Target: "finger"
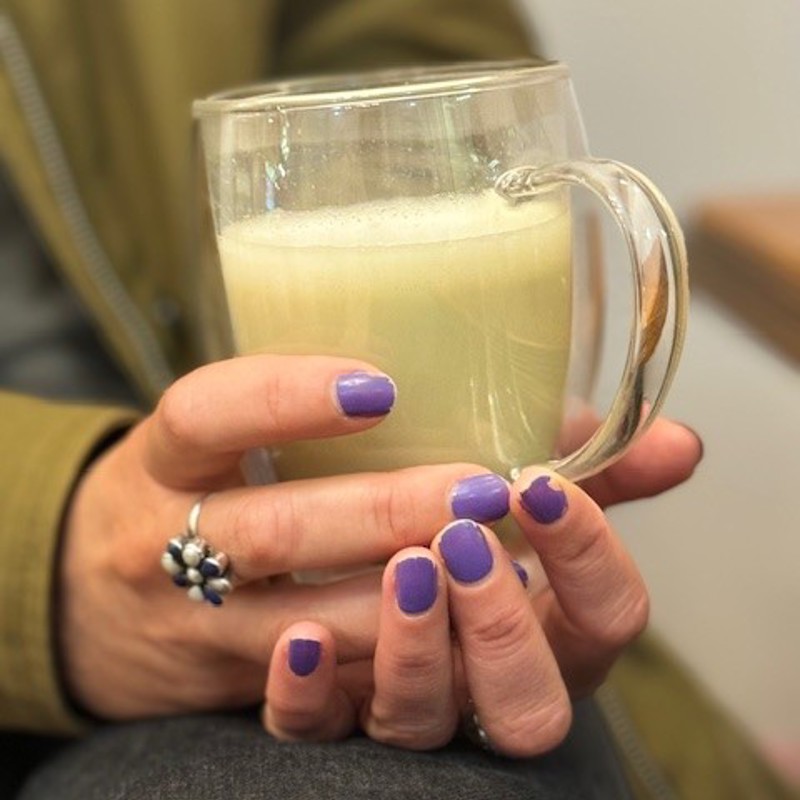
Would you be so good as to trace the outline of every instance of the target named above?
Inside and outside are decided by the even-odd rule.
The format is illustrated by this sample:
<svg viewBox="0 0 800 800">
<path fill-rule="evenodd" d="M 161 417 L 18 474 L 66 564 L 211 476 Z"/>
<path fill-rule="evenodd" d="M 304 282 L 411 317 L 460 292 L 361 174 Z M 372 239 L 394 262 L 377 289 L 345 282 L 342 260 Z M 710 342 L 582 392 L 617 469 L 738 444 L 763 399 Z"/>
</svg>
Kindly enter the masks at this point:
<svg viewBox="0 0 800 800">
<path fill-rule="evenodd" d="M 548 637 L 571 689 L 587 691 L 601 681 L 606 670 L 620 650 L 637 636 L 647 624 L 649 603 L 645 584 L 634 562 L 612 530 L 602 510 L 581 488 L 547 470 L 532 467 L 524 471 L 515 484 L 512 496 L 512 511 L 525 536 L 536 552 L 557 600 L 545 614 Z M 579 677 L 582 687 L 574 686 Z"/>
<path fill-rule="evenodd" d="M 374 694 L 362 717 L 362 726 L 369 737 L 386 744 L 419 750 L 441 747 L 452 739 L 458 723 L 458 712 L 453 692 L 453 669 L 445 577 L 428 549 L 410 548 L 398 554 L 388 564 L 384 573 L 381 619 L 374 661 Z"/>
<path fill-rule="evenodd" d="M 160 482 L 177 489 L 204 487 L 225 476 L 237 465 L 242 453 L 249 449 L 288 441 L 340 435 L 360 431 L 376 425 L 390 409 L 394 401 L 395 389 L 390 379 L 366 363 L 344 358 L 305 356 L 256 355 L 231 359 L 202 367 L 180 379 L 166 391 L 153 414 L 143 425 L 145 463 L 150 473 Z"/>
<path fill-rule="evenodd" d="M 278 739 L 290 741 L 335 741 L 348 735 L 355 726 L 355 710 L 345 693 L 338 688 L 335 645 L 332 635 L 322 626 L 308 621 L 291 625 L 278 640 L 272 656 L 266 688 L 263 721 L 265 729 Z"/>
<path fill-rule="evenodd" d="M 489 529 L 468 521 L 457 521 L 448 526 L 435 539 L 432 547 L 447 568 L 449 612 L 458 637 L 465 676 L 480 722 L 497 750 L 509 756 L 528 757 L 549 750 L 563 740 L 571 721 L 569 698 L 545 635 L 532 609 L 525 589 L 508 555 Z"/>
<path fill-rule="evenodd" d="M 381 572 L 376 567 L 374 571 L 322 585 L 298 585 L 289 580 L 267 585 L 253 584 L 235 591 L 220 609 L 210 609 L 187 602 L 187 613 L 196 613 L 189 622 L 210 647 L 222 650 L 237 658 L 259 664 L 265 664 L 287 626 L 303 621 L 319 624 L 331 633 L 337 644 L 337 653 L 340 661 L 352 661 L 372 657 L 375 650 L 381 603 Z"/>
<path fill-rule="evenodd" d="M 406 546 L 427 545 L 438 530 L 458 513 L 471 512 L 483 521 L 503 516 L 508 512 L 509 485 L 499 476 L 483 472 L 475 465 L 420 466 L 391 473 L 374 473 L 281 483 L 263 487 L 245 487 L 214 494 L 204 502 L 198 532 L 229 556 L 237 582 L 243 582 L 292 571 L 331 568 L 382 561 Z"/>
<path fill-rule="evenodd" d="M 660 417 L 652 425 L 621 459 L 602 472 L 582 482 L 583 488 L 601 507 L 636 499 L 657 495 L 687 480 L 703 457 L 703 442 L 694 431 L 680 424 Z"/>
</svg>

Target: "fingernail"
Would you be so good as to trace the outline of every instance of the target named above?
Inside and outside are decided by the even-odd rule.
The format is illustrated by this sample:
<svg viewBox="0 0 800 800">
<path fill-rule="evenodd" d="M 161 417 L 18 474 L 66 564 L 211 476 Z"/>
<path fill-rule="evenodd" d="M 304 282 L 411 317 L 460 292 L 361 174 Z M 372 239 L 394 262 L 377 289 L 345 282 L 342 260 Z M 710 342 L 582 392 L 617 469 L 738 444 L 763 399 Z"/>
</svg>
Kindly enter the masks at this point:
<svg viewBox="0 0 800 800">
<path fill-rule="evenodd" d="M 342 410 L 347 416 L 362 417 L 369 417 L 382 416 L 388 413 L 394 404 L 396 393 L 394 384 L 388 376 L 363 372 L 354 372 L 338 377 L 336 384 L 336 392 L 339 405 Z"/>
<path fill-rule="evenodd" d="M 464 583 L 474 583 L 482 579 L 491 571 L 493 563 L 492 553 L 481 530 L 474 522 L 467 520 L 459 520 L 446 528 L 440 540 L 439 548 L 448 570 L 457 581 Z"/>
<path fill-rule="evenodd" d="M 321 645 L 319 641 L 311 639 L 291 639 L 289 643 L 288 654 L 288 663 L 291 670 L 297 676 L 304 677 L 309 675 L 316 670 L 319 664 L 321 656 Z"/>
<path fill-rule="evenodd" d="M 523 586 L 523 587 L 527 588 L 529 584 L 529 575 L 526 569 L 520 562 L 516 560 L 511 561 L 512 566 L 520 580 Z"/>
<path fill-rule="evenodd" d="M 547 475 L 535 479 L 520 495 L 522 505 L 538 523 L 549 524 L 563 517 L 567 510 L 568 505 L 566 493 L 556 485 L 550 485 L 555 483 L 555 479 Z"/>
<path fill-rule="evenodd" d="M 468 477 L 456 483 L 451 496 L 451 509 L 455 517 L 483 522 L 499 520 L 509 512 L 509 488 L 507 483 L 501 476 L 491 473 Z"/>
<path fill-rule="evenodd" d="M 436 599 L 437 593 L 437 581 L 435 564 L 429 559 L 424 557 L 412 557 L 400 561 L 395 568 L 395 595 L 399 607 L 405 614 L 417 614 L 426 611 L 432 607 Z"/>
</svg>

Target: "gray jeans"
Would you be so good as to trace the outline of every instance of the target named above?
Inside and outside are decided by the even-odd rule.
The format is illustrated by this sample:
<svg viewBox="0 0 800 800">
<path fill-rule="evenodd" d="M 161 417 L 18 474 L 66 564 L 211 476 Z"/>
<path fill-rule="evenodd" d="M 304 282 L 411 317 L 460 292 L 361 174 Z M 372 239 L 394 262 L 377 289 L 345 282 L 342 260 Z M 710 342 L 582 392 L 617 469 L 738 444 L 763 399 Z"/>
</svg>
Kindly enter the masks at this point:
<svg viewBox="0 0 800 800">
<path fill-rule="evenodd" d="M 255 715 L 204 715 L 103 727 L 87 738 L 63 747 L 32 772 L 16 800 L 249 800 L 273 798 L 281 800 L 368 800 L 422 800 L 429 797 L 450 800 L 573 800 L 624 800 L 631 796 L 601 716 L 590 700 L 576 705 L 574 726 L 567 740 L 551 754 L 530 760 L 511 760 L 488 754 L 461 739 L 436 752 L 417 753 L 381 746 L 362 736 L 331 744 L 281 744 L 264 733 Z"/>
</svg>

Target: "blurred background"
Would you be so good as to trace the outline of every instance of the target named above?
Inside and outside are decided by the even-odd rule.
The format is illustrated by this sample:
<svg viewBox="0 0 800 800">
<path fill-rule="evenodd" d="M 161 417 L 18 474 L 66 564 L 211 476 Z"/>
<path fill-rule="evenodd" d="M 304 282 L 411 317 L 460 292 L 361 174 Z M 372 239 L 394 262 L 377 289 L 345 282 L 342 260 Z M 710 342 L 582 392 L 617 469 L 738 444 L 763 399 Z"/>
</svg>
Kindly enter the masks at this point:
<svg viewBox="0 0 800 800">
<path fill-rule="evenodd" d="M 533 19 L 544 54 L 570 64 L 593 155 L 628 161 L 651 177 L 671 201 L 687 231 L 694 292 L 687 346 L 665 413 L 694 427 L 705 441 L 706 458 L 691 483 L 663 497 L 612 511 L 613 519 L 641 566 L 653 594 L 653 624 L 713 694 L 755 734 L 772 755 L 800 777 L 800 499 L 800 79 L 800 2 L 796 0 L 674 0 L 664 4 L 627 0 L 520 0 Z"/>
</svg>

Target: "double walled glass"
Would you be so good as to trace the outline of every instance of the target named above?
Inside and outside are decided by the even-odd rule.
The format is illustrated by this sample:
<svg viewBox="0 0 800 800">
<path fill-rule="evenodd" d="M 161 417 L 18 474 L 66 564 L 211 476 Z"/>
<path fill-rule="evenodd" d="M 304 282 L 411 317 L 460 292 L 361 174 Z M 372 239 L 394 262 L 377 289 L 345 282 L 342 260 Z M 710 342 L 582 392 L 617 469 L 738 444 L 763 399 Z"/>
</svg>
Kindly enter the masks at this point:
<svg viewBox="0 0 800 800">
<path fill-rule="evenodd" d="M 387 72 L 262 85 L 197 101 L 194 110 L 220 289 L 203 290 L 229 328 L 209 323 L 211 353 L 335 354 L 364 359 L 393 378 L 398 402 L 389 417 L 372 430 L 352 436 L 284 445 L 270 453 L 279 480 L 455 461 L 475 462 L 512 478 L 526 465 L 547 462 L 572 479 L 596 472 L 620 454 L 657 413 L 675 369 L 684 334 L 687 303 L 686 263 L 681 234 L 672 212 L 654 186 L 638 172 L 619 163 L 590 158 L 568 71 L 564 65 L 515 62 Z M 577 405 L 586 410 L 602 332 L 602 282 L 584 272 L 587 262 L 572 255 L 577 229 L 571 205 L 571 186 L 593 191 L 616 219 L 628 248 L 632 309 L 625 362 L 615 398 L 604 416 L 589 427 L 566 413 Z"/>
</svg>

